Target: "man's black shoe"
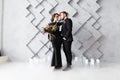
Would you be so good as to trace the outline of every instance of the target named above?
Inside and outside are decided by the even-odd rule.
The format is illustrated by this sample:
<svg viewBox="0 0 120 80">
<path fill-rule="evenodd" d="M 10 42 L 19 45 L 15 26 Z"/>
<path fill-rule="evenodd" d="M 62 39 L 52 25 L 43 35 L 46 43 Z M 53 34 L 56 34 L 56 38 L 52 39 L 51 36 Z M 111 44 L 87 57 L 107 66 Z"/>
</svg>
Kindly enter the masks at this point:
<svg viewBox="0 0 120 80">
<path fill-rule="evenodd" d="M 63 70 L 63 71 L 67 71 L 71 69 L 71 65 L 66 66 Z"/>
</svg>

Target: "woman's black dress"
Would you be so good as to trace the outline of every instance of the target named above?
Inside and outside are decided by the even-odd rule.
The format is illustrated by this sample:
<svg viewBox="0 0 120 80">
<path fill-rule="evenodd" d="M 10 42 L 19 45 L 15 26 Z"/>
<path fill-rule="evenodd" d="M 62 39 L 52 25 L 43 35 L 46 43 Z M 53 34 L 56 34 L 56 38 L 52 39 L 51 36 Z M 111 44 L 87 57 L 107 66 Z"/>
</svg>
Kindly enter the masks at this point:
<svg viewBox="0 0 120 80">
<path fill-rule="evenodd" d="M 59 30 L 61 23 L 56 22 L 58 23 L 54 22 L 53 23 L 49 23 L 49 25 L 53 25 L 57 24 L 57 28 L 58 27 L 56 31 L 49 33 L 55 36 L 55 38 L 51 40 L 52 45 L 53 49 L 53 53 L 52 57 L 51 66 L 55 66 L 55 68 L 61 68 L 62 66 L 61 53 L 61 47 L 62 41 L 61 32 Z"/>
</svg>

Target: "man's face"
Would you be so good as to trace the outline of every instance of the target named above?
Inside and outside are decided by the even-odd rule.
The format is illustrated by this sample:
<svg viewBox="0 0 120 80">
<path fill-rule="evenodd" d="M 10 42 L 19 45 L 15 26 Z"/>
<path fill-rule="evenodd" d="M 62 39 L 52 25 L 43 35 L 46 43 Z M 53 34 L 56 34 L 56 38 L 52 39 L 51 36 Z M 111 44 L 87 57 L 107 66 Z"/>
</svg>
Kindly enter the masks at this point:
<svg viewBox="0 0 120 80">
<path fill-rule="evenodd" d="M 60 13 L 60 19 L 63 20 L 64 20 L 64 13 Z"/>
</svg>

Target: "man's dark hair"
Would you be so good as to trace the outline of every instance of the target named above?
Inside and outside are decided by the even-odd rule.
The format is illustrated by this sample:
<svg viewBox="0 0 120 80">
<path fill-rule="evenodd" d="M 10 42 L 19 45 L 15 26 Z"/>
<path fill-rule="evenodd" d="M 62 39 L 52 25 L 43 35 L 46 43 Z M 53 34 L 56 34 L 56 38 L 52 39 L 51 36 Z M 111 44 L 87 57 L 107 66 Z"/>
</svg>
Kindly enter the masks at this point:
<svg viewBox="0 0 120 80">
<path fill-rule="evenodd" d="M 61 11 L 63 12 L 60 12 L 60 15 L 62 13 L 66 15 L 67 17 L 68 15 L 69 14 L 65 11 Z"/>
</svg>

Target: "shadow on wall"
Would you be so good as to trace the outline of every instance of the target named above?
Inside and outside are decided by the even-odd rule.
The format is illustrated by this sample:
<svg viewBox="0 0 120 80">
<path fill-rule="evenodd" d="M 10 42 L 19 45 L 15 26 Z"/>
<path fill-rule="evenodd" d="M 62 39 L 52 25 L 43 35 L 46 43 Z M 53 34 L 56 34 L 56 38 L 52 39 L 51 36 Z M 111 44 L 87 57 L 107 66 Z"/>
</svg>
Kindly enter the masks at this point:
<svg viewBox="0 0 120 80">
<path fill-rule="evenodd" d="M 1 50 L 0 52 L 0 57 L 1 55 Z"/>
<path fill-rule="evenodd" d="M 98 0 L 97 2 L 100 6 L 101 4 L 103 1 L 104 0 Z M 102 9 L 104 7 L 102 7 L 96 11 L 99 13 Z"/>
</svg>

